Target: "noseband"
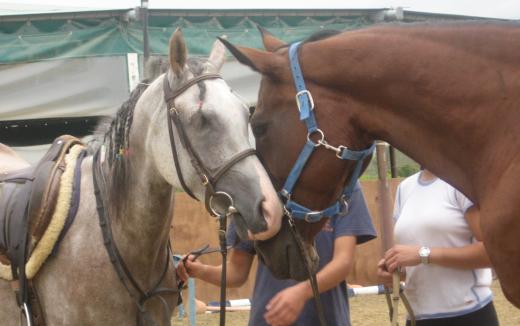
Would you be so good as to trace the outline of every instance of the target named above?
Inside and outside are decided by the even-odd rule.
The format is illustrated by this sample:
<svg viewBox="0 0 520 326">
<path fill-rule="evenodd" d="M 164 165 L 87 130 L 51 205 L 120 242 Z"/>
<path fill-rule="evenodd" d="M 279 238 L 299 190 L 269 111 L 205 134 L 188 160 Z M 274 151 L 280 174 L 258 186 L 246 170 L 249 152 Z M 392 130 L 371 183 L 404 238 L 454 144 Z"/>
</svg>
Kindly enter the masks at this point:
<svg viewBox="0 0 520 326">
<path fill-rule="evenodd" d="M 292 218 L 304 220 L 311 223 L 320 221 L 322 218 L 334 216 L 341 213 L 346 213 L 348 209 L 348 200 L 351 196 L 358 178 L 359 178 L 364 160 L 372 154 L 375 147 L 374 143 L 366 149 L 360 151 L 354 150 L 350 150 L 347 146 L 341 145 L 337 147 L 331 145 L 326 141 L 324 132 L 318 128 L 314 112 L 314 102 L 310 91 L 306 89 L 304 78 L 298 60 L 298 49 L 301 44 L 301 42 L 291 44 L 289 51 L 289 57 L 292 74 L 297 93 L 295 97 L 301 121 L 305 122 L 307 129 L 307 140 L 296 162 L 290 172 L 280 193 L 285 202 L 285 211 Z M 307 162 L 314 150 L 321 146 L 328 150 L 334 151 L 338 159 L 345 160 L 355 161 L 356 165 L 348 183 L 345 186 L 338 200 L 330 206 L 320 211 L 314 211 L 296 202 L 291 198 L 294 187 L 300 176 Z M 319 137 L 317 141 L 310 139 L 313 135 Z"/>
<path fill-rule="evenodd" d="M 173 91 L 171 90 L 167 76 L 164 76 L 163 83 L 164 99 L 167 104 L 168 127 L 173 158 L 179 180 L 184 191 L 193 198 L 197 200 L 193 193 L 185 183 L 178 157 L 173 129 L 173 125 L 175 125 L 182 145 L 189 155 L 192 167 L 194 168 L 202 184 L 205 188 L 205 206 L 207 211 L 213 216 L 219 215 L 212 205 L 212 199 L 217 196 L 216 186 L 221 177 L 227 172 L 236 164 L 247 157 L 256 154 L 255 150 L 251 148 L 243 151 L 233 156 L 213 174 L 205 166 L 200 157 L 194 149 L 180 119 L 179 112 L 175 107 L 174 100 L 192 86 L 202 80 L 217 79 L 223 78 L 217 74 L 203 74 L 189 80 L 180 87 Z"/>
</svg>

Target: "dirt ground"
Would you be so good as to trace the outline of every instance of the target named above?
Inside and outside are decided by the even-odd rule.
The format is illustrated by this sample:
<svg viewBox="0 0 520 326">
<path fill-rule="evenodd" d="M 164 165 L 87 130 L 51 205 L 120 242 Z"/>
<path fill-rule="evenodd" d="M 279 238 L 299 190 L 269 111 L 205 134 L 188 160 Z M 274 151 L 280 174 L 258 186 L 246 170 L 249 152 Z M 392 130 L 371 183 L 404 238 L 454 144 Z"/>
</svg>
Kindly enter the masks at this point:
<svg viewBox="0 0 520 326">
<path fill-rule="evenodd" d="M 385 326 L 389 324 L 388 317 L 388 311 L 385 298 L 382 294 L 378 296 L 365 296 L 350 299 L 352 325 L 357 326 L 377 326 L 381 325 Z M 500 322 L 500 326 L 516 326 L 520 325 L 520 310 L 511 305 L 504 297 L 497 282 L 493 283 L 494 302 Z M 233 326 L 243 326 L 247 325 L 248 317 L 248 312 L 233 312 L 226 315 L 226 324 Z M 217 312 L 216 314 L 205 314 L 197 315 L 197 325 L 203 326 L 218 325 L 219 321 L 219 316 Z M 186 318 L 182 320 L 175 319 L 172 324 L 174 326 L 186 326 L 190 324 Z M 401 314 L 404 310 L 402 304 L 399 308 Z M 402 319 L 404 326 L 404 313 Z"/>
</svg>

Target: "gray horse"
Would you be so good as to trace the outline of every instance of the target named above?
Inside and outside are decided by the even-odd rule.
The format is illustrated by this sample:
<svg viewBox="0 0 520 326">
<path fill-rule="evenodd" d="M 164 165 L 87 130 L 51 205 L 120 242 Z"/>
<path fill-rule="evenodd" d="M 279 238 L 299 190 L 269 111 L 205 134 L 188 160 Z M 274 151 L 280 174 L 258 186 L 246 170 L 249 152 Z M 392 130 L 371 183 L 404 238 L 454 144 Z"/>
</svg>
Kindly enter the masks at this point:
<svg viewBox="0 0 520 326">
<path fill-rule="evenodd" d="M 139 87 L 102 134 L 88 146 L 89 154 L 81 163 L 81 196 L 76 218 L 60 245 L 57 255 L 47 260 L 33 281 L 41 303 L 47 325 L 135 325 L 139 315 L 136 300 L 139 295 L 134 287 L 125 288 L 109 259 L 99 224 L 93 180 L 93 170 L 99 164 L 107 185 L 106 199 L 114 242 L 137 284 L 144 290 L 153 289 L 165 270 L 165 276 L 157 287 L 176 289 L 175 269 L 167 257 L 174 193 L 181 185 L 172 155 L 162 81 L 167 78 L 172 90 L 180 87 L 187 81 L 204 73 L 217 73 L 225 60 L 223 47 L 217 40 L 208 60 L 187 58 L 187 51 L 181 32 L 177 30 L 172 37 L 169 51 L 170 69 L 147 87 Z M 248 137 L 248 109 L 221 78 L 198 81 L 173 100 L 191 145 L 209 171 L 214 171 L 236 154 L 251 147 Z M 248 156 L 235 164 L 221 177 L 216 189 L 230 194 L 238 211 L 234 216 L 241 236 L 264 240 L 271 238 L 280 228 L 282 210 L 275 191 L 263 167 L 255 156 Z M 185 184 L 198 199 L 204 202 L 205 190 L 179 137 L 179 131 L 174 127 L 175 143 L 178 152 L 179 164 Z M 160 324 L 169 324 L 167 316 L 173 311 L 177 301 L 177 293 L 167 292 L 160 296 L 154 297 L 142 304 L 149 319 Z M 8 281 L 0 280 L 0 325 L 18 325 L 21 315 Z"/>
</svg>

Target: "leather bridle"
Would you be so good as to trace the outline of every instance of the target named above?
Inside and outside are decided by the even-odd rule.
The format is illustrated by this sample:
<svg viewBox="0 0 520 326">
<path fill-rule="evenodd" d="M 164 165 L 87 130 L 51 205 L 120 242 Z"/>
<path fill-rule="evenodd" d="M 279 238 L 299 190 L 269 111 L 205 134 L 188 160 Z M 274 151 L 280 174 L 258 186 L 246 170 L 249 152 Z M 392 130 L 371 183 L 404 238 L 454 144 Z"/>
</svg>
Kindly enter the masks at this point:
<svg viewBox="0 0 520 326">
<path fill-rule="evenodd" d="M 205 166 L 200 157 L 194 149 L 180 119 L 179 112 L 174 104 L 176 98 L 192 86 L 203 80 L 216 79 L 221 79 L 221 75 L 208 73 L 200 75 L 189 80 L 180 87 L 172 91 L 166 74 L 164 77 L 163 82 L 164 99 L 167 105 L 168 126 L 173 158 L 177 173 L 178 178 L 183 189 L 188 194 L 193 198 L 197 199 L 184 181 L 174 137 L 173 125 L 175 125 L 177 131 L 182 145 L 187 152 L 190 158 L 191 164 L 205 189 L 205 206 L 207 211 L 213 216 L 218 218 L 219 222 L 219 236 L 220 250 L 222 258 L 222 265 L 220 295 L 220 325 L 225 326 L 225 308 L 227 280 L 226 274 L 227 250 L 226 236 L 227 218 L 237 212 L 232 196 L 225 192 L 216 190 L 216 186 L 221 177 L 227 173 L 233 166 L 249 156 L 257 154 L 254 148 L 250 148 L 245 150 L 234 155 L 213 174 Z M 222 197 L 229 203 L 223 212 L 219 212 L 213 205 L 213 198 Z"/>
<path fill-rule="evenodd" d="M 183 189 L 193 198 L 197 199 L 187 185 L 183 177 L 176 147 L 173 126 L 175 125 L 182 145 L 189 155 L 191 164 L 205 189 L 205 207 L 211 215 L 219 218 L 220 223 L 219 236 L 224 267 L 226 265 L 227 247 L 225 239 L 227 217 L 238 212 L 234 205 L 233 198 L 225 192 L 216 190 L 217 183 L 233 166 L 249 156 L 257 154 L 253 148 L 246 149 L 233 156 L 213 174 L 206 167 L 200 157 L 194 149 L 187 135 L 179 116 L 179 112 L 174 105 L 174 100 L 192 86 L 203 80 L 218 79 L 223 78 L 219 75 L 206 73 L 190 79 L 175 90 L 171 90 L 166 74 L 163 78 L 164 99 L 167 105 L 167 110 L 169 135 L 173 158 L 179 180 Z M 170 323 L 171 316 L 169 307 L 162 295 L 179 293 L 179 288 L 164 288 L 160 287 L 167 273 L 171 257 L 171 247 L 169 241 L 165 266 L 158 280 L 151 290 L 144 290 L 133 276 L 118 250 L 111 230 L 109 214 L 105 204 L 106 192 L 106 181 L 99 158 L 102 147 L 94 155 L 93 179 L 97 208 L 105 246 L 111 261 L 121 281 L 129 294 L 135 301 L 137 308 L 136 325 L 146 324 L 155 325 L 154 321 L 145 309 L 145 303 L 152 298 L 158 298 L 161 302 L 166 313 L 165 318 L 166 324 Z M 221 325 L 225 324 L 225 300 L 226 278 L 225 268 L 223 269 L 221 283 Z M 213 199 L 221 196 L 229 203 L 223 212 L 219 212 L 214 206 Z"/>
<path fill-rule="evenodd" d="M 207 210 L 211 215 L 215 216 L 219 215 L 212 205 L 212 198 L 217 195 L 216 186 L 221 177 L 235 165 L 245 158 L 256 154 L 255 149 L 251 148 L 245 150 L 233 156 L 213 174 L 205 166 L 200 157 L 194 149 L 187 135 L 184 127 L 180 119 L 179 112 L 175 107 L 174 100 L 180 95 L 193 85 L 203 80 L 216 79 L 221 79 L 221 75 L 208 73 L 200 75 L 189 80 L 180 87 L 173 91 L 171 90 L 167 76 L 165 75 L 163 81 L 163 90 L 165 95 L 164 99 L 167 105 L 168 127 L 173 158 L 179 180 L 184 191 L 193 198 L 197 199 L 187 185 L 184 180 L 178 157 L 178 153 L 176 148 L 173 125 L 176 127 L 181 143 L 188 154 L 190 158 L 191 164 L 205 189 L 205 206 Z"/>
</svg>

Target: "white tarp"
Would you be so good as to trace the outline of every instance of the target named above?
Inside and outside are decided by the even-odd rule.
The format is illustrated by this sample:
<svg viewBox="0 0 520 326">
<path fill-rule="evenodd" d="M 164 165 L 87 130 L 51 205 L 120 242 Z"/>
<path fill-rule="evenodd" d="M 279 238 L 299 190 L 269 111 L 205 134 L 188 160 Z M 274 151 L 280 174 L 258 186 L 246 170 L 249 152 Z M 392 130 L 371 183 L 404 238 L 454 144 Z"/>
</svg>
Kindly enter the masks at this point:
<svg viewBox="0 0 520 326">
<path fill-rule="evenodd" d="M 57 117 L 71 117 L 105 115 L 113 115 L 129 95 L 129 89 L 126 57 L 96 57 L 49 61 L 12 65 L 0 65 L 0 120 L 14 120 Z M 251 70 L 235 61 L 229 61 L 223 67 L 221 73 L 224 78 L 234 90 L 238 92 L 249 104 L 256 102 L 260 76 Z M 33 164 L 46 152 L 48 145 L 40 146 L 17 147 L 16 151 L 23 157 Z"/>
</svg>

